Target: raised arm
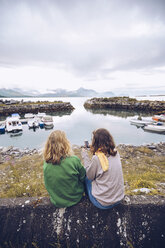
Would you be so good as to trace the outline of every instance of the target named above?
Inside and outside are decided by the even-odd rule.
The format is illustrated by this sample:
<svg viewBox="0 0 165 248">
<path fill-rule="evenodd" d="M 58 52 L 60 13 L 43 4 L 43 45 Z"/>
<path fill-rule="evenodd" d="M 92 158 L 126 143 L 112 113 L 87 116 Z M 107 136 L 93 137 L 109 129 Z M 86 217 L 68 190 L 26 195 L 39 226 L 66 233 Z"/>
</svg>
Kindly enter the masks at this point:
<svg viewBox="0 0 165 248">
<path fill-rule="evenodd" d="M 88 155 L 88 154 L 87 150 L 83 149 L 81 153 L 84 163 L 83 162 L 86 172 L 86 174 L 89 180 L 94 180 L 96 178 L 98 169 L 98 164 L 96 160 L 96 158 L 94 155 L 90 161 L 90 159 Z"/>
</svg>

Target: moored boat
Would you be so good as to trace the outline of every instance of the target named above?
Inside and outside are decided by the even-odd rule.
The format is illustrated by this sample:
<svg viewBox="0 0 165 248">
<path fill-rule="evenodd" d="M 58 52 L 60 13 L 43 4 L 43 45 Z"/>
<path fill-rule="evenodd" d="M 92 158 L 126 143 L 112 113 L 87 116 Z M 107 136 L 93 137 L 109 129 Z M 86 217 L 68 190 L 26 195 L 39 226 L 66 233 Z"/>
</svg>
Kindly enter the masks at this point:
<svg viewBox="0 0 165 248">
<path fill-rule="evenodd" d="M 165 114 L 161 114 L 159 115 L 155 115 L 151 118 L 156 121 L 160 121 L 165 122 Z"/>
<path fill-rule="evenodd" d="M 53 121 L 53 117 L 48 115 L 44 116 L 43 115 L 42 119 L 41 119 L 44 124 L 44 126 L 46 129 L 50 129 L 54 127 Z"/>
<path fill-rule="evenodd" d="M 24 116 L 25 119 L 31 119 L 35 117 L 36 116 L 32 113 L 26 113 Z"/>
<path fill-rule="evenodd" d="M 42 112 L 44 113 L 38 112 L 38 115 L 37 113 L 36 117 L 41 118 L 47 115 L 45 114 L 47 113 Z"/>
<path fill-rule="evenodd" d="M 135 125 L 139 127 L 143 127 L 150 124 L 154 123 L 154 120 L 150 119 L 146 119 L 140 118 L 142 119 L 134 118 L 130 120 L 130 123 L 133 125 Z"/>
<path fill-rule="evenodd" d="M 161 133 L 165 133 L 165 125 L 162 125 L 164 124 L 157 122 L 159 123 L 154 123 L 143 127 L 144 130 L 147 131 Z"/>
<path fill-rule="evenodd" d="M 28 121 L 28 125 L 29 129 L 32 128 L 38 128 L 39 126 L 39 124 L 38 119 L 37 121 L 34 117 L 33 119 L 29 119 Z"/>
<path fill-rule="evenodd" d="M 6 122 L 6 131 L 9 132 L 13 132 L 13 133 L 22 131 L 23 130 L 22 128 L 22 124 L 18 117 L 7 117 Z"/>
</svg>

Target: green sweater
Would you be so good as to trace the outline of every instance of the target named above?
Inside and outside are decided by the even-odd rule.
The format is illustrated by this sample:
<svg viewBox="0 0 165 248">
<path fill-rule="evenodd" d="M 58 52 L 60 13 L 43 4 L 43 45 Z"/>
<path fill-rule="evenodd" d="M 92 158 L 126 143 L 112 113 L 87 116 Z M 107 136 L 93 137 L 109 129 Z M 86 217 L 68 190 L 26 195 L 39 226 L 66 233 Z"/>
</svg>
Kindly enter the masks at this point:
<svg viewBox="0 0 165 248">
<path fill-rule="evenodd" d="M 44 162 L 44 180 L 45 186 L 50 196 L 50 199 L 53 204 L 57 207 L 68 207 L 73 205 L 79 202 L 82 197 L 84 190 L 85 169 L 84 169 L 79 158 L 75 156 L 71 156 L 61 160 L 60 164 L 56 165 L 49 163 Z"/>
</svg>

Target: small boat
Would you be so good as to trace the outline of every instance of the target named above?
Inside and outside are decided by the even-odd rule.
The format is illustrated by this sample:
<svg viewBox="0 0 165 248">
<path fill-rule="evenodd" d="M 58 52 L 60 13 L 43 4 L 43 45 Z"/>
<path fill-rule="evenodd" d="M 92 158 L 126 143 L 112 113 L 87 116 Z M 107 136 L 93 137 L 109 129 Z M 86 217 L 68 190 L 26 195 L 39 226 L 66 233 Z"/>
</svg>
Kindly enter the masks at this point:
<svg viewBox="0 0 165 248">
<path fill-rule="evenodd" d="M 32 113 L 26 113 L 24 116 L 25 119 L 31 119 L 35 117 L 36 116 Z"/>
<path fill-rule="evenodd" d="M 142 119 L 134 118 L 130 120 L 130 123 L 133 125 L 135 125 L 139 127 L 143 127 L 150 124 L 154 123 L 154 120 L 150 119 L 148 119 L 140 118 Z"/>
<path fill-rule="evenodd" d="M 16 133 L 22 131 L 22 124 L 18 117 L 7 117 L 6 122 L 6 131 L 9 132 Z"/>
<path fill-rule="evenodd" d="M 47 116 L 43 116 L 42 119 L 41 119 L 44 124 L 44 126 L 46 129 L 50 129 L 54 127 L 53 120 L 52 116 L 51 116 L 45 115 Z"/>
<path fill-rule="evenodd" d="M 165 114 L 161 114 L 159 115 L 155 115 L 151 118 L 156 121 L 160 121 L 165 122 Z"/>
<path fill-rule="evenodd" d="M 5 132 L 5 124 L 0 124 L 0 134 L 4 134 Z"/>
<path fill-rule="evenodd" d="M 165 133 L 165 125 L 161 124 L 163 123 L 158 122 L 156 123 L 154 123 L 143 127 L 144 130 L 147 131 L 161 133 Z"/>
<path fill-rule="evenodd" d="M 39 127 L 39 123 L 38 120 L 37 120 L 33 118 L 34 119 L 29 119 L 28 121 L 28 125 L 29 129 L 32 128 L 38 128 Z"/>
<path fill-rule="evenodd" d="M 36 117 L 41 118 L 47 115 L 46 114 L 46 113 L 37 112 L 39 113 L 36 115 Z"/>
<path fill-rule="evenodd" d="M 160 121 L 161 121 L 165 122 L 165 114 L 161 114 L 160 117 Z"/>
</svg>

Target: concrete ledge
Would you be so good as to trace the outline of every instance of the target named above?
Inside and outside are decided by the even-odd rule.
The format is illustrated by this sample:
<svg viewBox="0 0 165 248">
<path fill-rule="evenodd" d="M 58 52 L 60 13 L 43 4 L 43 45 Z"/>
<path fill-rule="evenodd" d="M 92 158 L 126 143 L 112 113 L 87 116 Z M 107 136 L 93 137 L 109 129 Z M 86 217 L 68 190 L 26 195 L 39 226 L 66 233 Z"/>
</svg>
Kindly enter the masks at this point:
<svg viewBox="0 0 165 248">
<path fill-rule="evenodd" d="M 157 196 L 126 196 L 121 204 L 109 210 L 100 210 L 93 206 L 85 196 L 80 203 L 69 208 L 56 209 L 50 202 L 48 198 L 27 198 L 5 199 L 0 199 L 0 247 L 26 248 L 33 247 L 39 248 L 46 247 L 56 247 L 61 248 L 65 247 L 96 248 L 108 247 L 115 248 L 125 247 L 134 248 L 165 248 L 165 197 Z"/>
</svg>

